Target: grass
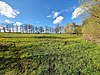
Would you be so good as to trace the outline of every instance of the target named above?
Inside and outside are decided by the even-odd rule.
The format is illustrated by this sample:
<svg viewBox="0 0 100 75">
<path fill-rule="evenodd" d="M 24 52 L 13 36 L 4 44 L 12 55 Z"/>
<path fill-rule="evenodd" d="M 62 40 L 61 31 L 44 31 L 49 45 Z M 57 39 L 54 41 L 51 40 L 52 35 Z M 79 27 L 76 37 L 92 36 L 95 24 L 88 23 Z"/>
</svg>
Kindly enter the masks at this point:
<svg viewBox="0 0 100 75">
<path fill-rule="evenodd" d="M 82 37 L 82 35 L 77 36 L 75 35 L 61 34 L 29 34 L 11 33 L 0 33 L 0 74 L 3 75 L 100 75 L 100 45 L 89 42 L 84 41 Z"/>
</svg>

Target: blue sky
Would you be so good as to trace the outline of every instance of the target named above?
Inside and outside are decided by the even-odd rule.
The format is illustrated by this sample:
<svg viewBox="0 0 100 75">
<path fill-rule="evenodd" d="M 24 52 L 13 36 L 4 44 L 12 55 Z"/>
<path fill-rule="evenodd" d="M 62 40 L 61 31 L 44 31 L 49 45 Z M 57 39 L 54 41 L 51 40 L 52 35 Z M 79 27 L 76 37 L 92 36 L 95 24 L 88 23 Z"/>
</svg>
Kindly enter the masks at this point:
<svg viewBox="0 0 100 75">
<path fill-rule="evenodd" d="M 57 25 L 53 24 L 53 21 L 57 19 L 57 17 L 62 16 L 63 18 L 60 23 L 60 25 L 61 25 L 65 26 L 67 23 L 74 22 L 78 24 L 82 23 L 80 22 L 82 21 L 78 18 L 72 19 L 72 14 L 74 11 L 76 7 L 77 9 L 78 5 L 78 0 L 0 0 L 1 1 L 5 2 L 7 4 L 12 7 L 12 8 L 17 10 L 17 11 L 21 13 L 17 14 L 15 18 L 10 18 L 4 15 L 1 15 L 0 13 L 0 23 L 4 22 L 5 20 L 9 20 L 13 22 L 20 22 L 24 24 L 24 23 L 31 24 L 35 26 L 43 26 L 47 25 L 48 26 L 54 27 Z M 58 13 L 59 13 L 55 18 L 53 17 L 55 12 Z"/>
</svg>

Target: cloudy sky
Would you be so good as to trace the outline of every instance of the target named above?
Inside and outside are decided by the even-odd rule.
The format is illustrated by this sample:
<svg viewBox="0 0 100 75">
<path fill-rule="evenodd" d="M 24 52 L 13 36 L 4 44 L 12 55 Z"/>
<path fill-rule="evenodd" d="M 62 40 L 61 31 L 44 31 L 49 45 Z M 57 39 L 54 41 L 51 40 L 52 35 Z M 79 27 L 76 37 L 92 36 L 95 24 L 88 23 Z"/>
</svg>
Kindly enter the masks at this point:
<svg viewBox="0 0 100 75">
<path fill-rule="evenodd" d="M 63 26 L 67 24 L 67 23 L 74 22 L 78 24 L 81 24 L 82 23 L 80 18 L 79 17 L 80 14 L 84 12 L 84 10 L 82 10 L 82 7 L 79 7 L 78 2 L 78 0 L 0 0 L 0 23 L 8 22 L 9 23 L 11 22 L 17 24 L 25 24 L 25 23 L 34 25 L 35 26 L 43 26 L 47 25 L 53 27 L 57 25 L 55 24 L 58 24 L 63 25 Z"/>
</svg>

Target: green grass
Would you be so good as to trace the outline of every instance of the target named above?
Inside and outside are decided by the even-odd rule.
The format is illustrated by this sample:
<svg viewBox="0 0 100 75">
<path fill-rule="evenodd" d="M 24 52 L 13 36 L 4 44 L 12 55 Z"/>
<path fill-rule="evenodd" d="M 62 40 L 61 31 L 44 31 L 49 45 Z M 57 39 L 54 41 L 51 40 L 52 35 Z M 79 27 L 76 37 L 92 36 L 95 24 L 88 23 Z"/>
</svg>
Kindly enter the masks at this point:
<svg viewBox="0 0 100 75">
<path fill-rule="evenodd" d="M 89 42 L 84 41 L 82 37 L 82 35 L 77 36 L 75 35 L 61 34 L 29 34 L 11 33 L 0 33 L 0 75 L 100 75 L 100 45 Z"/>
</svg>

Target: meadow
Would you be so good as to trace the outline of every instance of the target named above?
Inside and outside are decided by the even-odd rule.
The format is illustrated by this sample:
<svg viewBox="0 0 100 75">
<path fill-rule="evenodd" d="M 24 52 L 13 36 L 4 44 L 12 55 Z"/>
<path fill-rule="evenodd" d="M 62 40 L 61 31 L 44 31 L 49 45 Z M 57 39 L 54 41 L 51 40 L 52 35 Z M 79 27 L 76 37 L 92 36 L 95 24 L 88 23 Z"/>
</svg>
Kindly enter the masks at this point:
<svg viewBox="0 0 100 75">
<path fill-rule="evenodd" d="M 82 35 L 78 35 L 60 34 L 30 34 L 12 33 L 0 33 L 0 75 L 100 75 L 100 44 L 98 44 L 86 41 L 83 39 Z"/>
</svg>

